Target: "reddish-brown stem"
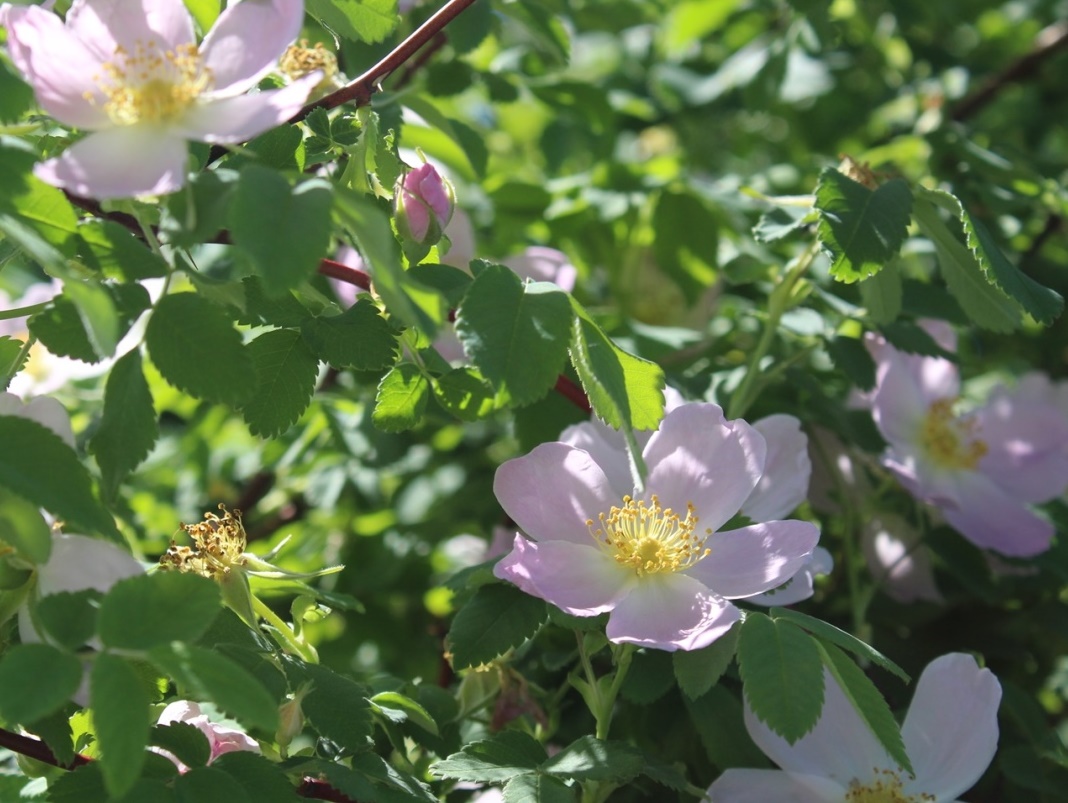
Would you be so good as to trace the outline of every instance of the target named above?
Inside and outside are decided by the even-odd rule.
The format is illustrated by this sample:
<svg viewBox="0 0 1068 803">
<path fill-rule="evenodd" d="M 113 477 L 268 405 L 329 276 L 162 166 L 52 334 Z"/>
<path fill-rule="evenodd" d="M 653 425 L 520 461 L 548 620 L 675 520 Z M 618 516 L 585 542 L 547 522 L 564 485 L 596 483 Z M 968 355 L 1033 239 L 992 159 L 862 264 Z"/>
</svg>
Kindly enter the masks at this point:
<svg viewBox="0 0 1068 803">
<path fill-rule="evenodd" d="M 408 85 L 417 71 L 423 67 L 447 42 L 448 38 L 444 32 L 439 32 L 418 54 L 405 68 L 403 72 L 392 85 L 394 92 Z"/>
<path fill-rule="evenodd" d="M 90 763 L 90 759 L 79 754 L 75 754 L 73 761 L 68 765 L 61 763 L 46 744 L 38 739 L 17 734 L 0 728 L 0 746 L 47 764 L 54 766 L 70 769 Z"/>
<path fill-rule="evenodd" d="M 324 258 L 320 260 L 318 272 L 323 275 L 357 286 L 367 291 L 371 290 L 371 277 L 364 271 L 357 269 L 336 261 Z"/>
<path fill-rule="evenodd" d="M 588 398 L 582 388 L 565 375 L 561 374 L 558 377 L 554 387 L 555 391 L 559 393 L 574 404 L 587 413 L 592 413 L 592 408 Z"/>
</svg>

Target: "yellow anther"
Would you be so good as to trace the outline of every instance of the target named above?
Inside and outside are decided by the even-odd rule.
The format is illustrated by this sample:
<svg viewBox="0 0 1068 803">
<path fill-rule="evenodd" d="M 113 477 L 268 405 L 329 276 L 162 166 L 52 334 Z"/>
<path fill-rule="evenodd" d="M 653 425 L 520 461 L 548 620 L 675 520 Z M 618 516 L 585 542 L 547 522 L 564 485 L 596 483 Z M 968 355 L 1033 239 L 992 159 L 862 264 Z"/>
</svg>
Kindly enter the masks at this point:
<svg viewBox="0 0 1068 803">
<path fill-rule="evenodd" d="M 937 400 L 931 404 L 922 425 L 921 437 L 925 450 L 932 461 L 940 467 L 954 469 L 975 469 L 988 450 L 987 444 L 977 436 L 975 419 L 965 419 L 955 416 L 952 409 L 953 399 L 946 398 Z"/>
<path fill-rule="evenodd" d="M 205 92 L 213 86 L 214 81 L 211 69 L 204 67 L 196 45 L 191 43 L 180 45 L 173 50 L 162 51 L 154 41 L 143 43 L 139 41 L 131 52 L 120 46 L 116 47 L 114 60 L 102 64 L 103 74 L 93 77 L 105 97 L 104 109 L 116 125 L 166 122 L 177 118 Z"/>
<path fill-rule="evenodd" d="M 599 526 L 595 528 L 594 519 L 587 520 L 587 527 L 592 537 L 621 564 L 630 567 L 639 575 L 681 571 L 693 565 L 711 553 L 704 545 L 711 532 L 707 527 L 703 536 L 694 533 L 698 520 L 693 503 L 688 503 L 685 517 L 681 517 L 670 508 L 663 509 L 656 494 L 650 496 L 649 503 L 624 495 L 622 507 L 613 506 L 607 514 L 601 513 L 598 517 Z"/>
<path fill-rule="evenodd" d="M 934 795 L 926 793 L 918 793 L 907 795 L 903 790 L 903 783 L 898 772 L 886 769 L 875 769 L 875 780 L 863 786 L 856 779 L 851 782 L 845 798 L 845 803 L 931 803 L 937 799 Z"/>
</svg>

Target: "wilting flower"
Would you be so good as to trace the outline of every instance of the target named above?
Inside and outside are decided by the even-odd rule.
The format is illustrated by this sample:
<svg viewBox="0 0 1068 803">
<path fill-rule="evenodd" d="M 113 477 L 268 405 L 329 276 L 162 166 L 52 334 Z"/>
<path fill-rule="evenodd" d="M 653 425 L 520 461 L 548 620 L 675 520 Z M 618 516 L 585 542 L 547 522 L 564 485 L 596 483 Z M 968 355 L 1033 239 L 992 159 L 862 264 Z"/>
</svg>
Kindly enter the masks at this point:
<svg viewBox="0 0 1068 803">
<path fill-rule="evenodd" d="M 242 731 L 215 723 L 202 713 L 200 706 L 194 702 L 186 700 L 179 700 L 169 704 L 161 713 L 156 724 L 165 725 L 182 722 L 197 728 L 207 738 L 210 748 L 209 764 L 223 754 L 238 751 L 261 753 L 258 743 Z M 176 764 L 183 773 L 189 769 L 168 751 L 158 750 Z"/>
<path fill-rule="evenodd" d="M 754 596 L 780 585 L 802 568 L 820 537 L 814 525 L 800 521 L 773 521 L 722 532 L 718 529 L 736 514 L 758 485 L 766 464 L 765 438 L 743 420 L 728 421 L 716 404 L 687 404 L 669 412 L 641 452 L 649 471 L 645 491 L 638 493 L 592 453 L 561 442 L 541 444 L 528 454 L 504 463 L 497 471 L 493 488 L 504 510 L 532 540 L 516 534 L 511 552 L 495 566 L 496 575 L 576 616 L 593 616 L 609 611 L 608 639 L 670 650 L 703 648 L 727 631 L 741 616 L 729 600 Z"/>
<path fill-rule="evenodd" d="M 281 89 L 244 94 L 276 66 L 277 59 L 300 32 L 304 14 L 302 0 L 246 0 L 228 5 L 200 45 L 195 42 L 192 18 L 181 0 L 74 0 L 64 20 L 38 6 L 0 6 L 0 23 L 8 29 L 8 53 L 32 87 L 42 108 L 62 123 L 92 132 L 58 157 L 39 164 L 34 171 L 42 180 L 81 195 L 104 198 L 173 192 L 185 184 L 187 140 L 215 143 L 239 143 L 283 122 L 297 112 L 322 76 L 315 72 Z"/>
<path fill-rule="evenodd" d="M 882 338 L 871 334 L 865 341 L 877 364 L 877 383 L 869 398 L 873 417 L 889 447 L 881 461 L 915 497 L 937 506 L 948 523 L 976 545 L 1011 556 L 1032 556 L 1048 549 L 1054 532 L 1053 525 L 1032 511 L 1029 505 L 1050 500 L 1068 488 L 1068 422 L 1056 406 L 1031 396 L 1001 390 L 993 394 L 985 405 L 971 413 L 961 414 L 955 408 L 960 389 L 958 369 L 946 359 L 905 354 L 894 349 Z M 945 345 L 952 346 L 953 334 L 944 324 L 928 324 L 928 329 Z"/>
<path fill-rule="evenodd" d="M 395 210 L 398 230 L 402 236 L 420 245 L 432 245 L 440 239 L 443 231 L 452 218 L 455 202 L 455 193 L 450 183 L 441 176 L 432 164 L 424 163 L 398 179 L 394 194 Z"/>
<path fill-rule="evenodd" d="M 1001 696 L 1001 686 L 989 669 L 980 669 L 972 656 L 953 652 L 931 662 L 921 675 L 901 733 L 915 776 L 898 766 L 872 734 L 828 671 L 824 670 L 825 702 L 815 728 L 792 745 L 761 722 L 747 705 L 744 719 L 751 738 L 782 770 L 728 769 L 708 790 L 715 803 L 767 803 L 775 800 L 796 803 L 841 803 L 845 801 L 899 803 L 944 803 L 955 800 L 979 779 L 995 754 L 998 738 L 997 711 Z"/>
</svg>

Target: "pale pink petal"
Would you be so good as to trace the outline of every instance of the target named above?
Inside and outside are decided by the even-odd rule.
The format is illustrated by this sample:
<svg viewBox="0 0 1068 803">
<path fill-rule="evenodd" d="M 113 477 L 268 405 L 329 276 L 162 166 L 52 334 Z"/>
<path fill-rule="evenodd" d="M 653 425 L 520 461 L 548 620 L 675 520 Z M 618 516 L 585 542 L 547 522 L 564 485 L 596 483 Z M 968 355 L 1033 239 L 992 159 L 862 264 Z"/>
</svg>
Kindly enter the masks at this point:
<svg viewBox="0 0 1068 803">
<path fill-rule="evenodd" d="M 855 779 L 864 785 L 874 778 L 878 770 L 899 771 L 897 765 L 889 756 L 868 727 L 859 716 L 829 672 L 824 668 L 824 704 L 815 727 L 792 745 L 773 731 L 756 716 L 746 701 L 744 715 L 747 730 L 758 747 L 782 769 L 792 773 L 825 777 L 846 788 Z"/>
<path fill-rule="evenodd" d="M 192 17 L 181 0 L 75 0 L 66 16 L 67 27 L 103 60 L 111 60 L 120 46 L 130 53 L 134 52 L 138 44 L 147 47 L 153 43 L 161 53 L 195 41 Z"/>
<path fill-rule="evenodd" d="M 0 21 L 8 30 L 7 46 L 11 60 L 31 85 L 41 108 L 62 123 L 85 129 L 95 129 L 109 124 L 109 119 L 103 107 L 105 99 L 93 78 L 102 72 L 100 59 L 91 52 L 82 41 L 72 34 L 56 15 L 37 6 L 4 6 Z"/>
<path fill-rule="evenodd" d="M 847 790 L 841 785 L 822 777 L 789 773 L 779 770 L 743 769 L 734 768 L 726 771 L 710 786 L 709 795 L 713 803 L 839 803 L 846 799 Z"/>
<path fill-rule="evenodd" d="M 200 46 L 205 67 L 211 70 L 215 81 L 213 93 L 219 96 L 232 96 L 244 93 L 274 68 L 285 48 L 295 40 L 300 32 L 304 17 L 303 0 L 244 0 L 230 6 L 220 15 Z"/>
<path fill-rule="evenodd" d="M 531 246 L 521 253 L 503 260 L 503 264 L 515 271 L 521 278 L 536 281 L 545 281 L 554 283 L 569 293 L 574 287 L 577 276 L 577 270 L 564 253 L 555 249 L 539 246 Z"/>
<path fill-rule="evenodd" d="M 634 572 L 623 567 L 595 546 L 584 546 L 562 541 L 532 542 L 516 534 L 512 552 L 499 561 L 494 568 L 495 577 L 511 582 L 528 594 L 541 598 L 574 615 L 581 616 L 593 616 L 613 609 L 635 585 L 638 578 Z"/>
<path fill-rule="evenodd" d="M 34 398 L 24 403 L 18 396 L 10 393 L 0 393 L 0 415 L 16 416 L 30 419 L 48 428 L 65 441 L 70 448 L 75 448 L 75 441 L 69 415 L 64 407 L 57 400 L 44 396 Z"/>
<path fill-rule="evenodd" d="M 933 602 L 943 602 L 942 597 L 935 583 L 929 549 L 921 543 L 919 533 L 898 516 L 891 514 L 882 514 L 877 518 L 869 519 L 864 528 L 862 543 L 865 558 L 873 577 L 887 595 L 898 602 L 907 603 L 922 600 Z"/>
<path fill-rule="evenodd" d="M 1005 392 L 995 392 L 985 407 L 977 412 L 978 435 L 988 448 L 978 468 L 1011 495 L 1024 502 L 1045 502 L 1061 494 L 1068 488 L 1068 421 L 1063 412 L 1051 404 L 1018 399 Z"/>
<path fill-rule="evenodd" d="M 808 438 L 801 429 L 799 420 L 792 415 L 776 414 L 759 420 L 752 425 L 765 439 L 767 450 L 764 472 L 755 489 L 742 507 L 741 512 L 753 521 L 762 522 L 783 519 L 806 500 L 812 467 L 808 452 Z"/>
<path fill-rule="evenodd" d="M 185 182 L 187 147 L 184 139 L 148 126 L 126 126 L 96 132 L 71 146 L 58 157 L 36 165 L 34 173 L 43 181 L 68 190 L 77 195 L 102 199 L 165 194 L 179 189 Z"/>
<path fill-rule="evenodd" d="M 157 719 L 157 724 L 162 725 L 169 725 L 178 722 L 188 722 L 196 717 L 202 716 L 202 711 L 199 705 L 193 701 L 185 700 L 178 700 L 167 705 Z"/>
<path fill-rule="evenodd" d="M 769 606 L 787 606 L 811 598 L 814 592 L 814 581 L 816 576 L 829 574 L 833 567 L 833 558 L 827 550 L 821 547 L 817 547 L 799 571 L 783 584 L 767 592 L 746 598 L 747 603 Z"/>
<path fill-rule="evenodd" d="M 711 553 L 686 571 L 721 596 L 731 599 L 750 597 L 779 586 L 798 572 L 808 561 L 819 539 L 819 531 L 812 523 L 794 520 L 758 524 L 730 531 L 714 533 L 705 544 Z"/>
<path fill-rule="evenodd" d="M 644 576 L 631 588 L 630 593 L 616 605 L 609 618 L 605 634 L 613 642 L 631 643 L 668 651 L 701 649 L 725 634 L 740 617 L 740 612 L 730 603 L 713 593 L 697 580 L 680 573 L 662 573 Z"/>
<path fill-rule="evenodd" d="M 1042 553 L 1049 548 L 1054 532 L 1053 525 L 1030 510 L 1016 498 L 1007 494 L 986 477 L 975 472 L 961 472 L 956 479 L 955 504 L 942 506 L 943 515 L 948 523 L 976 545 L 1011 557 L 1029 557 Z"/>
<path fill-rule="evenodd" d="M 621 504 L 621 499 L 613 492 L 603 471 L 587 453 L 561 443 L 545 443 L 538 446 L 527 455 L 507 461 L 498 468 L 494 481 L 494 493 L 505 512 L 530 536 L 540 541 L 560 539 L 584 545 L 595 545 L 586 522 L 608 512 L 612 506 Z"/>
<path fill-rule="evenodd" d="M 720 406 L 709 403 L 692 403 L 676 408 L 665 416 L 658 431 L 652 437 L 642 453 L 649 471 L 646 487 L 647 495 L 658 494 L 662 506 L 682 513 L 692 503 L 700 520 L 700 528 L 715 530 L 736 514 L 756 486 L 764 467 L 766 449 L 763 437 L 742 420 L 727 421 Z"/>
<path fill-rule="evenodd" d="M 242 751 L 257 753 L 261 752 L 259 743 L 245 732 L 208 721 L 201 729 L 209 739 L 211 750 L 209 763 L 226 753 Z"/>
<path fill-rule="evenodd" d="M 440 262 L 469 272 L 469 264 L 475 257 L 475 234 L 470 218 L 462 208 L 457 207 L 444 232 L 449 241 L 449 248 L 441 256 Z M 439 245 L 440 250 L 444 245 Z"/>
<path fill-rule="evenodd" d="M 598 420 L 571 425 L 560 436 L 559 441 L 587 452 L 603 470 L 613 490 L 620 499 L 625 495 L 634 494 L 634 483 L 624 442 L 619 432 L 612 430 Z"/>
<path fill-rule="evenodd" d="M 299 111 L 310 93 L 321 79 L 321 73 L 314 72 L 283 88 L 227 98 L 208 98 L 190 108 L 175 124 L 172 130 L 184 138 L 211 143 L 231 143 L 242 142 L 285 122 Z M 253 0 L 244 0 L 243 5 Z"/>
<path fill-rule="evenodd" d="M 906 794 L 926 793 L 936 796 L 938 800 L 951 800 L 969 789 L 982 775 L 994 757 L 998 741 L 997 713 L 1001 697 L 1001 687 L 996 677 L 987 669 L 980 669 L 972 655 L 952 653 L 937 658 L 925 668 L 918 681 L 914 697 L 902 728 L 902 734 L 906 749 L 916 772 L 916 779 L 904 788 Z"/>
<path fill-rule="evenodd" d="M 870 396 L 872 415 L 883 437 L 892 445 L 915 442 L 930 404 L 938 397 L 931 397 L 920 384 L 914 372 L 907 369 L 903 355 L 886 345 L 876 358 L 877 364 L 877 384 Z"/>
</svg>

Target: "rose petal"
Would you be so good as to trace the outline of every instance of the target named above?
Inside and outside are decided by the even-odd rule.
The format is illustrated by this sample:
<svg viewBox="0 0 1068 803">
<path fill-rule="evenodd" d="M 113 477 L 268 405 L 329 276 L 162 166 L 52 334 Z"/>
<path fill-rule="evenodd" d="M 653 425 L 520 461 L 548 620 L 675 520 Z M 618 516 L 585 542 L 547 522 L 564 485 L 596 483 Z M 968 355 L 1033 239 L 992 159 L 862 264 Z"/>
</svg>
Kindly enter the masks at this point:
<svg viewBox="0 0 1068 803">
<path fill-rule="evenodd" d="M 569 293 L 574 287 L 577 276 L 577 270 L 564 253 L 555 249 L 533 245 L 521 253 L 503 260 L 503 264 L 515 271 L 521 278 L 554 283 Z"/>
<path fill-rule="evenodd" d="M 741 512 L 755 522 L 763 522 L 783 519 L 803 502 L 807 496 L 812 467 L 808 452 L 808 438 L 801 429 L 799 420 L 791 415 L 779 414 L 766 417 L 754 423 L 753 427 L 764 437 L 767 449 L 764 471 L 755 489 L 742 507 Z"/>
<path fill-rule="evenodd" d="M 231 143 L 242 142 L 283 123 L 299 111 L 310 93 L 321 79 L 321 73 L 314 72 L 283 88 L 234 97 L 220 98 L 211 97 L 191 107 L 174 126 L 175 133 L 184 138 L 211 143 Z"/>
<path fill-rule="evenodd" d="M 919 678 L 914 697 L 902 728 L 902 736 L 917 777 L 903 789 L 906 794 L 925 793 L 935 795 L 941 800 L 953 799 L 971 787 L 983 774 L 996 752 L 998 737 L 997 713 L 1001 697 L 1001 687 L 996 677 L 987 669 L 980 669 L 972 656 L 955 652 L 940 657 L 927 666 Z"/>
<path fill-rule="evenodd" d="M 93 77 L 101 74 L 101 61 L 83 42 L 73 35 L 56 15 L 36 6 L 23 7 L 7 6 L 2 9 L 0 21 L 8 30 L 7 46 L 12 61 L 32 86 L 39 104 L 46 112 L 64 124 L 86 129 L 93 129 L 108 125 L 110 121 L 103 107 L 105 99 Z"/>
<path fill-rule="evenodd" d="M 1011 495 L 1024 502 L 1045 502 L 1063 493 L 1068 486 L 1068 423 L 1063 412 L 1053 405 L 1013 398 L 1009 393 L 1000 392 L 994 394 L 986 406 L 976 413 L 978 433 L 988 450 L 977 468 Z"/>
<path fill-rule="evenodd" d="M 629 594 L 616 605 L 609 618 L 606 634 L 611 641 L 636 644 L 669 651 L 700 649 L 710 644 L 725 633 L 740 617 L 740 612 L 730 603 L 713 593 L 698 581 L 681 573 L 666 573 L 643 576 L 631 589 Z"/>
<path fill-rule="evenodd" d="M 1044 552 L 1049 548 L 1054 532 L 1053 525 L 1033 512 L 1015 498 L 1004 492 L 986 477 L 975 472 L 960 472 L 955 478 L 954 504 L 942 506 L 943 515 L 948 523 L 977 546 L 994 550 L 1006 556 L 1029 557 Z"/>
<path fill-rule="evenodd" d="M 96 132 L 71 146 L 58 157 L 36 165 L 34 173 L 46 182 L 69 190 L 75 194 L 101 199 L 163 194 L 175 191 L 184 185 L 187 151 L 185 140 L 148 126 L 128 126 Z"/>
<path fill-rule="evenodd" d="M 877 385 L 870 398 L 872 416 L 883 437 L 893 446 L 915 443 L 918 439 L 918 433 L 931 402 L 940 397 L 932 396 L 920 383 L 915 371 L 910 370 L 902 354 L 886 345 L 884 350 L 876 353 L 877 371 Z M 866 341 L 871 349 L 870 341 Z"/>
<path fill-rule="evenodd" d="M 789 579 L 783 584 L 774 588 L 767 592 L 746 598 L 748 603 L 769 606 L 787 606 L 811 598 L 814 592 L 814 580 L 816 576 L 829 574 L 833 567 L 833 558 L 827 550 L 821 547 L 816 548 L 802 567 Z"/>
<path fill-rule="evenodd" d="M 168 725 L 177 722 L 187 722 L 192 719 L 202 715 L 202 711 L 200 707 L 197 703 L 187 700 L 178 700 L 167 705 L 161 713 L 157 721 L 158 725 Z"/>
<path fill-rule="evenodd" d="M 870 519 L 865 526 L 862 541 L 863 551 L 870 571 L 877 582 L 882 584 L 882 590 L 893 599 L 903 604 L 921 600 L 941 603 L 942 597 L 935 584 L 929 549 L 921 543 L 920 534 L 899 517 L 892 514 L 881 514 L 878 518 Z"/>
<path fill-rule="evenodd" d="M 597 420 L 572 425 L 563 431 L 558 441 L 587 452 L 603 470 L 615 494 L 621 499 L 624 495 L 633 494 L 634 483 L 624 442 L 620 434 Z"/>
<path fill-rule="evenodd" d="M 838 803 L 846 799 L 847 789 L 831 780 L 817 776 L 789 773 L 779 770 L 739 769 L 735 768 L 726 770 L 709 788 L 709 797 L 716 803 L 806 803 Z"/>
<path fill-rule="evenodd" d="M 695 403 L 681 406 L 668 413 L 644 450 L 643 455 L 649 471 L 646 485 L 647 495 L 658 494 L 662 507 L 684 512 L 690 502 L 694 505 L 702 528 L 716 529 L 737 513 L 756 485 L 763 470 L 766 450 L 762 436 L 742 420 L 728 422 L 718 404 Z"/>
<path fill-rule="evenodd" d="M 215 82 L 213 94 L 219 97 L 240 95 L 249 89 L 274 68 L 280 55 L 299 35 L 304 17 L 303 2 L 299 0 L 244 0 L 230 6 L 222 12 L 202 43 L 200 49 L 205 67 L 211 70 Z"/>
<path fill-rule="evenodd" d="M 64 407 L 57 400 L 44 396 L 38 397 L 24 403 L 19 397 L 9 393 L 0 393 L 0 415 L 18 416 L 32 420 L 51 430 L 66 442 L 71 448 L 75 448 L 75 441 L 69 415 Z"/>
<path fill-rule="evenodd" d="M 621 500 L 612 490 L 602 470 L 587 453 L 561 443 L 546 443 L 538 446 L 527 455 L 507 461 L 498 468 L 494 481 L 494 493 L 506 513 L 529 535 L 539 541 L 561 539 L 584 545 L 594 546 L 594 542 L 586 523 L 588 519 L 596 519 L 599 513 L 607 513 L 611 506 L 620 504 Z"/>
<path fill-rule="evenodd" d="M 696 578 L 718 594 L 729 599 L 749 597 L 777 587 L 793 576 L 807 563 L 819 539 L 819 531 L 812 523 L 794 520 L 758 524 L 726 532 L 714 533 L 705 544 L 712 552 L 685 572 Z"/>
<path fill-rule="evenodd" d="M 541 598 L 574 615 L 581 616 L 593 616 L 613 609 L 635 584 L 638 578 L 634 572 L 625 569 L 595 546 L 584 546 L 562 541 L 532 542 L 516 534 L 512 552 L 495 565 L 494 576 L 513 583 L 526 593 Z"/>
<path fill-rule="evenodd" d="M 75 0 L 66 16 L 67 27 L 103 61 L 112 60 L 119 46 L 132 53 L 139 42 L 144 46 L 154 42 L 162 53 L 195 42 L 192 17 L 181 0 Z"/>
</svg>

